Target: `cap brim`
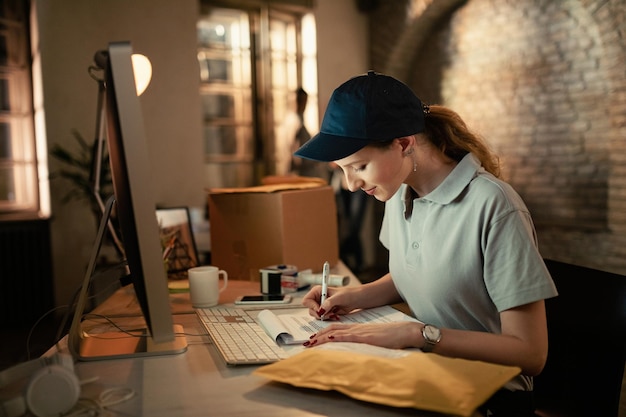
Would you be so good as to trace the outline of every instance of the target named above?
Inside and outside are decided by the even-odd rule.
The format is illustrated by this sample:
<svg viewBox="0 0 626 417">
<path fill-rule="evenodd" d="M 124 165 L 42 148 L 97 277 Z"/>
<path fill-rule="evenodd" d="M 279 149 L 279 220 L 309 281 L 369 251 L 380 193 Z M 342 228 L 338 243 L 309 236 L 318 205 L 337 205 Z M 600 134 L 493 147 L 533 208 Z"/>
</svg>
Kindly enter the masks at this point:
<svg viewBox="0 0 626 417">
<path fill-rule="evenodd" d="M 307 159 L 316 161 L 329 162 L 342 159 L 356 152 L 366 146 L 369 142 L 361 138 L 355 138 L 333 135 L 320 132 L 298 149 L 293 155 Z"/>
</svg>

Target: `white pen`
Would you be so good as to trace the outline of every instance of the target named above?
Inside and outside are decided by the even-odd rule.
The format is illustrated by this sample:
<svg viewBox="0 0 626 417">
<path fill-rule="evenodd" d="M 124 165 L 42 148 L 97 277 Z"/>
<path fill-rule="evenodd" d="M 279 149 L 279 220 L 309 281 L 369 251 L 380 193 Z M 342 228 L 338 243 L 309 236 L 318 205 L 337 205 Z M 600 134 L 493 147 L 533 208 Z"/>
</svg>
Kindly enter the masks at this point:
<svg viewBox="0 0 626 417">
<path fill-rule="evenodd" d="M 322 281 L 322 286 L 320 302 L 320 307 L 322 303 L 323 304 L 327 297 L 328 293 L 328 284 L 330 272 L 330 268 L 329 263 L 330 262 L 326 261 L 323 266 Z M 321 317 L 322 321 L 324 319 L 324 315 L 322 315 Z"/>
</svg>

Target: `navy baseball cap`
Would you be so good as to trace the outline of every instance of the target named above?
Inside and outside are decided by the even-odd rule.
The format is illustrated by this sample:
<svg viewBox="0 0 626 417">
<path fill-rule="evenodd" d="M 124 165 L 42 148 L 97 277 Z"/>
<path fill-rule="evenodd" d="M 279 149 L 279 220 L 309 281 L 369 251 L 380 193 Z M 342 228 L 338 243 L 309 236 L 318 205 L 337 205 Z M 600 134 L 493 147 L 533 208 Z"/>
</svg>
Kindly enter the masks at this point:
<svg viewBox="0 0 626 417">
<path fill-rule="evenodd" d="M 352 78 L 341 85 L 332 94 L 322 122 L 320 132 L 298 149 L 294 155 L 307 159 L 328 162 L 344 158 L 356 152 L 372 142 L 382 142 L 422 132 L 424 131 L 424 113 L 422 103 L 409 87 L 395 78 L 370 71 L 366 74 Z"/>
</svg>

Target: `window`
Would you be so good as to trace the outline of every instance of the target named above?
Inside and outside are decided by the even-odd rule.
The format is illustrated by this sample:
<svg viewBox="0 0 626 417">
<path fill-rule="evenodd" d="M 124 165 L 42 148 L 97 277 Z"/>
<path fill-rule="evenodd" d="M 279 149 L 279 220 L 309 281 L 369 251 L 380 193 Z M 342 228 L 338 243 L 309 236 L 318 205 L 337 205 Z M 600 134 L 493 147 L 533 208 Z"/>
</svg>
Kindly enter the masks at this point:
<svg viewBox="0 0 626 417">
<path fill-rule="evenodd" d="M 310 132 L 318 131 L 315 25 L 309 2 L 303 1 L 286 2 L 248 1 L 245 8 L 227 1 L 205 1 L 197 24 L 198 44 L 198 57 L 201 81 L 200 93 L 202 105 L 204 153 L 206 183 L 208 187 L 255 185 L 261 176 L 276 173 L 278 164 L 276 146 L 280 125 L 287 114 L 295 106 L 296 90 L 301 86 L 308 92 L 308 103 L 305 115 L 305 125 Z"/>
<path fill-rule="evenodd" d="M 39 193 L 36 152 L 33 129 L 33 115 L 28 28 L 28 3 L 20 0 L 6 0 L 0 3 L 0 210 L 0 219 L 39 217 Z"/>
</svg>

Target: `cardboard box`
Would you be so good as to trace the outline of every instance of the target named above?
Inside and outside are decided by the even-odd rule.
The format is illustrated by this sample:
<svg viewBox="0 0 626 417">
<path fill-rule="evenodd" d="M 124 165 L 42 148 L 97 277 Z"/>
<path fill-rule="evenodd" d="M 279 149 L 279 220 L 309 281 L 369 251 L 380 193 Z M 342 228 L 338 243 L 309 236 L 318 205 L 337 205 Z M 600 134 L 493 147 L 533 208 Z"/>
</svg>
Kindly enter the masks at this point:
<svg viewBox="0 0 626 417">
<path fill-rule="evenodd" d="M 229 189 L 211 189 L 208 198 L 211 241 L 211 263 L 227 271 L 230 279 L 259 281 L 259 269 L 279 264 L 295 265 L 299 271 L 310 268 L 314 271 L 321 271 L 324 261 L 328 261 L 333 266 L 337 264 L 339 257 L 336 204 L 333 189 L 329 186 L 306 184 L 289 184 Z"/>
</svg>

